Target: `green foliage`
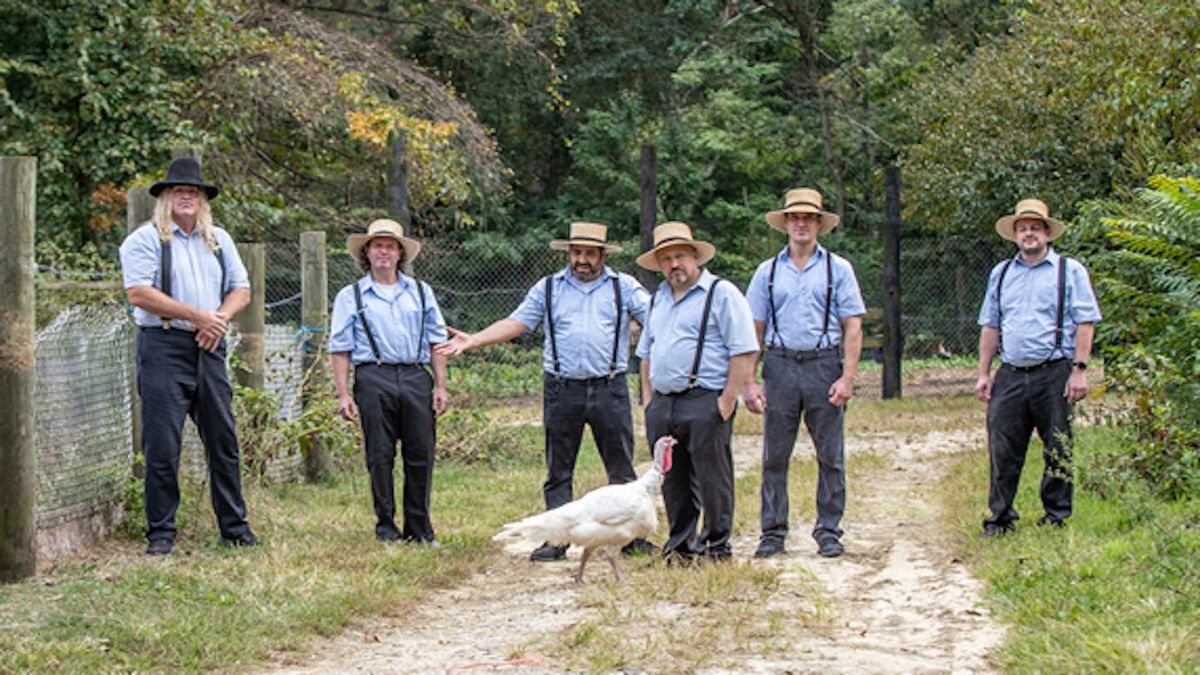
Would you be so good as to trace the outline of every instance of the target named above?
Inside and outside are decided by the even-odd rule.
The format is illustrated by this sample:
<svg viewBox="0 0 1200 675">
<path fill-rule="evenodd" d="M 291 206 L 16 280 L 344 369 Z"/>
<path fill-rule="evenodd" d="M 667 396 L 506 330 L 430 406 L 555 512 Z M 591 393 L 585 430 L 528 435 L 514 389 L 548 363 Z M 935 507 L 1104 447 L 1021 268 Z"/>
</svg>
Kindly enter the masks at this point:
<svg viewBox="0 0 1200 675">
<path fill-rule="evenodd" d="M 1112 195 L 1113 190 L 1138 185 L 1162 163 L 1195 161 L 1200 153 L 1200 63 L 1195 58 L 1195 46 L 1200 36 L 1200 7 L 1192 0 L 1134 3 L 1117 0 L 1071 0 L 1064 2 L 1032 2 L 1014 19 L 1010 35 L 982 46 L 967 63 L 916 84 L 907 94 L 915 126 L 922 137 L 905 151 L 908 210 L 915 221 L 944 231 L 983 231 L 1021 198 L 1040 194 L 1055 214 L 1071 218 L 1079 201 Z"/>
<path fill-rule="evenodd" d="M 1088 206 L 1083 223 L 1072 236 L 1091 252 L 1092 270 L 1106 316 L 1099 329 L 1108 375 L 1116 390 L 1126 395 L 1128 406 L 1116 412 L 1119 422 L 1128 428 L 1133 440 L 1124 456 L 1128 468 L 1168 495 L 1194 494 L 1200 486 L 1200 264 L 1200 182 L 1196 177 L 1171 178 L 1156 175 L 1131 203 L 1095 203 Z"/>
</svg>

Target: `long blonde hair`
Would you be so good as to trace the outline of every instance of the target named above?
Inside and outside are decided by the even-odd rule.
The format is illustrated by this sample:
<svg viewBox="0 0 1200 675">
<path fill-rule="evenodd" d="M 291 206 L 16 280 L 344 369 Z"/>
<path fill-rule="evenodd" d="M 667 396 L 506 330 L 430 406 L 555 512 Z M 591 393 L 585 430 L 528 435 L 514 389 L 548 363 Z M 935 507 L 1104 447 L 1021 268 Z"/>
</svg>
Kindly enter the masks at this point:
<svg viewBox="0 0 1200 675">
<path fill-rule="evenodd" d="M 171 196 L 175 187 L 168 186 L 161 191 L 157 198 L 152 221 L 158 232 L 160 240 L 165 243 L 169 243 L 172 238 L 172 230 L 170 226 L 172 221 Z M 217 251 L 218 245 L 213 230 L 211 208 L 206 194 L 201 190 L 198 196 L 198 204 L 196 226 L 196 231 L 202 238 L 211 251 Z"/>
</svg>

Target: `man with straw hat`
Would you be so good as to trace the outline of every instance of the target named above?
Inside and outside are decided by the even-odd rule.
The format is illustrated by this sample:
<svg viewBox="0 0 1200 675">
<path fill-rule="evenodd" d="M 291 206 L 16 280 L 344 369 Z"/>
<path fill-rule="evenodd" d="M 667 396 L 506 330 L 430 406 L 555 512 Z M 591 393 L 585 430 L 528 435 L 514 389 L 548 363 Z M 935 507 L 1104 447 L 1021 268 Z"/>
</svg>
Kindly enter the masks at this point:
<svg viewBox="0 0 1200 675">
<path fill-rule="evenodd" d="M 758 350 L 747 301 L 735 285 L 700 267 L 715 255 L 713 244 L 695 239 L 688 224 L 672 221 L 659 224 L 653 232 L 654 246 L 636 259 L 641 268 L 660 271 L 666 279 L 655 292 L 636 352 L 640 359 L 647 436 L 651 441 L 667 434 L 677 438 L 672 471 L 666 474 L 662 488 L 671 533 L 662 551 L 669 562 L 686 563 L 698 558 L 723 562 L 732 556 L 730 541 L 734 509 L 734 476 L 730 442 L 738 395 L 755 391 L 753 371 Z"/>
<path fill-rule="evenodd" d="M 788 469 L 802 416 L 813 442 L 817 461 L 816 520 L 812 533 L 822 557 L 839 557 L 843 552 L 840 523 L 845 508 L 844 425 L 845 406 L 852 397 L 862 342 L 861 322 L 865 307 L 852 264 L 818 244 L 818 236 L 838 226 L 839 216 L 823 209 L 821 192 L 806 187 L 787 191 L 782 209 L 765 214 L 769 226 L 786 234 L 789 241 L 782 251 L 758 266 L 747 291 L 758 339 L 767 346 L 762 368 L 766 410 L 764 428 L 760 521 L 762 538 L 754 556 L 762 558 L 783 554 L 788 530 Z"/>
<path fill-rule="evenodd" d="M 979 371 L 975 395 L 989 404 L 987 418 L 990 466 L 988 503 L 991 514 L 983 523 L 985 537 L 999 536 L 1014 530 L 1018 514 L 1013 506 L 1032 431 L 1036 428 L 1043 442 L 1044 471 L 1040 491 L 1044 513 L 1038 525 L 1062 526 L 1072 511 L 1071 449 L 1072 435 L 1070 416 L 1073 404 L 1088 395 L 1087 364 L 1093 342 L 1095 324 L 1101 316 L 1086 268 L 1078 261 L 1060 255 L 1049 245 L 1065 231 L 1065 224 L 1049 216 L 1048 207 L 1038 199 L 1025 199 L 1017 203 L 1013 214 L 1001 217 L 994 226 L 999 235 L 1017 244 L 1019 254 L 994 266 L 980 312 Z M 989 369 L 998 350 L 1001 364 L 993 378 Z"/>
<path fill-rule="evenodd" d="M 622 249 L 607 242 L 607 225 L 573 221 L 568 239 L 550 241 L 550 249 L 567 252 L 568 266 L 532 285 L 520 306 L 508 317 L 497 321 L 473 335 L 452 329 L 453 339 L 438 348 L 441 354 L 452 355 L 517 338 L 545 321 L 543 398 L 547 475 L 542 489 L 547 510 L 569 503 L 573 497 L 573 474 L 585 424 L 590 426 L 610 484 L 625 483 L 637 479 L 633 464 L 633 431 L 626 374 L 628 362 L 631 320 L 643 325 L 649 295 L 637 280 L 606 265 L 607 255 Z M 541 562 L 565 559 L 567 547 L 546 543 L 531 552 L 531 560 Z M 625 553 L 648 552 L 654 547 L 641 538 L 624 547 Z"/>
<path fill-rule="evenodd" d="M 124 284 L 136 326 L 138 388 L 142 399 L 143 451 L 145 462 L 145 506 L 149 555 L 171 555 L 176 535 L 175 515 L 180 501 L 178 476 L 183 420 L 191 415 L 205 448 L 213 509 L 217 517 L 221 545 L 240 547 L 259 545 L 246 520 L 246 508 L 241 487 L 239 450 L 232 410 L 232 390 L 226 366 L 226 335 L 231 321 L 250 303 L 248 275 L 230 234 L 213 224 L 210 203 L 219 189 L 203 180 L 199 161 L 186 156 L 170 162 L 166 177 L 148 190 L 157 200 L 152 220 L 130 233 L 119 248 Z"/>
<path fill-rule="evenodd" d="M 437 546 L 429 511 L 436 438 L 436 418 L 445 412 L 449 403 L 446 385 L 446 359 L 432 348 L 448 338 L 441 311 L 428 284 L 404 275 L 400 270 L 420 253 L 421 243 L 405 236 L 402 225 L 388 218 L 371 221 L 365 234 L 351 234 L 346 247 L 365 276 L 340 290 L 334 301 L 329 327 L 329 348 L 340 414 L 349 421 L 360 418 L 376 519 L 375 533 L 378 540 L 386 543 L 400 540 Z M 395 523 L 394 468 L 398 439 L 404 468 L 403 529 Z M 354 369 L 353 397 L 347 384 L 352 364 Z"/>
</svg>

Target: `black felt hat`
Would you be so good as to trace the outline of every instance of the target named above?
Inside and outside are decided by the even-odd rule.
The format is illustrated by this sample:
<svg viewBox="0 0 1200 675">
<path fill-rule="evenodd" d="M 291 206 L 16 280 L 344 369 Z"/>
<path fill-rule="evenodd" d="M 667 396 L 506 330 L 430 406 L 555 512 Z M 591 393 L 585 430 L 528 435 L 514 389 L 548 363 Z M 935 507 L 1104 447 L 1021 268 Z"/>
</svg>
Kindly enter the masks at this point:
<svg viewBox="0 0 1200 675">
<path fill-rule="evenodd" d="M 202 179 L 200 163 L 195 159 L 190 157 L 183 157 L 172 160 L 169 164 L 166 177 L 161 181 L 157 182 L 149 188 L 149 193 L 156 198 L 164 188 L 179 185 L 193 186 L 203 189 L 210 200 L 216 197 L 219 191 L 217 187 L 207 183 Z"/>
</svg>

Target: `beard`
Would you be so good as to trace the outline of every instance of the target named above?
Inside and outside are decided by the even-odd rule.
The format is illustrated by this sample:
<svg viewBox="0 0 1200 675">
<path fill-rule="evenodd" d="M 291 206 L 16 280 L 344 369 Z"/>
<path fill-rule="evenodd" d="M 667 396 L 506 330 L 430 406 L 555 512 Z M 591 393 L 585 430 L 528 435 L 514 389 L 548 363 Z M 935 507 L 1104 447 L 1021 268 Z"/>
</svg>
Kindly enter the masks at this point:
<svg viewBox="0 0 1200 675">
<path fill-rule="evenodd" d="M 587 264 L 577 264 L 572 267 L 572 273 L 579 281 L 588 282 L 592 281 L 600 276 L 601 268 Z"/>
</svg>

